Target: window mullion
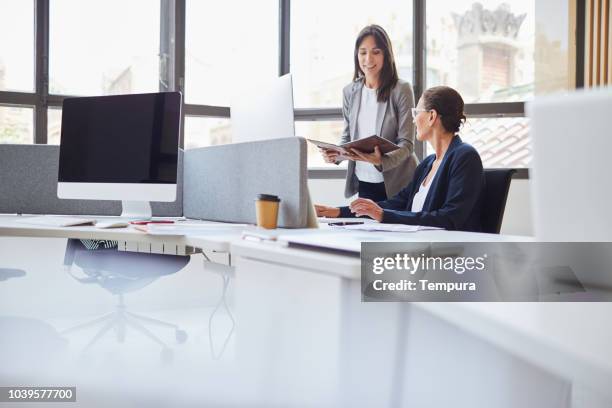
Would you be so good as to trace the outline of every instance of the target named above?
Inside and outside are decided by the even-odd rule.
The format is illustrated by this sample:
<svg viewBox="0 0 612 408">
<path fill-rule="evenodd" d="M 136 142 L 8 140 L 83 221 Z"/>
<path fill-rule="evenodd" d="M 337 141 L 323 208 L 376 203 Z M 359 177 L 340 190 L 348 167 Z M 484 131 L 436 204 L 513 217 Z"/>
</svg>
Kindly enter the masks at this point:
<svg viewBox="0 0 612 408">
<path fill-rule="evenodd" d="M 413 0 L 413 27 L 414 31 L 413 40 L 413 87 L 416 104 L 426 87 L 426 4 L 425 0 Z M 425 151 L 425 144 L 415 139 L 414 150 L 416 155 L 421 161 L 424 157 Z"/>
<path fill-rule="evenodd" d="M 279 77 L 290 72 L 290 0 L 279 0 Z"/>
<path fill-rule="evenodd" d="M 34 143 L 43 144 L 47 144 L 47 103 L 49 88 L 49 0 L 35 0 L 35 86 L 35 91 L 37 100 L 34 111 Z"/>
<path fill-rule="evenodd" d="M 185 58 L 186 52 L 185 47 L 186 17 L 186 0 L 174 0 L 174 46 L 173 50 L 174 82 L 173 90 L 178 91 L 182 93 L 182 115 L 180 129 L 179 144 L 180 148 L 184 148 L 184 142 L 185 138 L 184 134 L 185 118 L 186 113 L 185 104 Z"/>
</svg>

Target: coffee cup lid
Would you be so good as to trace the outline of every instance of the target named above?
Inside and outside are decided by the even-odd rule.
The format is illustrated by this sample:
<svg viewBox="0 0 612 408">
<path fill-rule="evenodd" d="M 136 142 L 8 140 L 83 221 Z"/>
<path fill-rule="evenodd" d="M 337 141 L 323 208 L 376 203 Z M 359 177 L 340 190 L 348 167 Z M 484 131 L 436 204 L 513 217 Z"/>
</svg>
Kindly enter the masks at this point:
<svg viewBox="0 0 612 408">
<path fill-rule="evenodd" d="M 275 195 L 267 194 L 258 194 L 257 199 L 257 200 L 266 201 L 280 202 L 281 201 L 279 197 Z"/>
</svg>

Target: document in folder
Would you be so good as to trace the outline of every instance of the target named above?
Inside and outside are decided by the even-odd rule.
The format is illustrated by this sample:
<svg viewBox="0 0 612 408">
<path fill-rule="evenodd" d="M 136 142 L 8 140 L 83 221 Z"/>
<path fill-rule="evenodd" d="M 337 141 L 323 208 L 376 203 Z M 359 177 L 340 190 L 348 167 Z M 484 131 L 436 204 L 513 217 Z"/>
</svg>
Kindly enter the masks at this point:
<svg viewBox="0 0 612 408">
<path fill-rule="evenodd" d="M 378 146 L 383 154 L 391 152 L 400 148 L 400 147 L 386 139 L 374 135 L 369 137 L 349 142 L 341 145 L 337 145 L 330 143 L 323 142 L 311 139 L 306 139 L 321 149 L 336 151 L 343 155 L 350 153 L 350 149 L 356 149 L 362 152 L 369 153 L 373 153 L 375 146 Z"/>
</svg>

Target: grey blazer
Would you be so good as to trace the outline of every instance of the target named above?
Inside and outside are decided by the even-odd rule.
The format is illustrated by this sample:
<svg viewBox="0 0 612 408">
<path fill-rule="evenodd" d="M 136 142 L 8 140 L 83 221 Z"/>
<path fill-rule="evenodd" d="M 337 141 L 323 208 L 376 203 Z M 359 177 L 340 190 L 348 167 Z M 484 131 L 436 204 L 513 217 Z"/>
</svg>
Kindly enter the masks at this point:
<svg viewBox="0 0 612 408">
<path fill-rule="evenodd" d="M 400 146 L 402 148 L 388 154 L 383 155 L 381 166 L 374 166 L 382 172 L 387 196 L 392 197 L 408 184 L 412 180 L 418 161 L 414 153 L 414 129 L 410 109 L 415 106 L 413 93 L 410 83 L 400 80 L 392 90 L 388 101 L 379 105 L 376 121 L 377 135 L 386 139 Z M 343 108 L 344 126 L 341 138 L 341 144 L 358 139 L 357 121 L 362 90 L 364 85 L 363 79 L 358 79 L 343 88 Z M 348 164 L 348 169 L 345 190 L 345 197 L 350 197 L 358 192 L 358 180 L 355 174 L 355 162 L 351 160 Z"/>
</svg>

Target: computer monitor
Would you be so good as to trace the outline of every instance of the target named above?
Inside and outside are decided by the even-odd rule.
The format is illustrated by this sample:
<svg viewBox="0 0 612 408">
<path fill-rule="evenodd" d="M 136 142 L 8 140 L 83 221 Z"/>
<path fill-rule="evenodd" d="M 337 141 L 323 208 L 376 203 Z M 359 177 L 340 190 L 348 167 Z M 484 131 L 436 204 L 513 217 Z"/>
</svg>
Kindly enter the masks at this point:
<svg viewBox="0 0 612 408">
<path fill-rule="evenodd" d="M 284 76 L 255 81 L 250 78 L 236 88 L 237 92 L 233 95 L 230 109 L 231 113 L 232 139 L 234 143 L 283 138 L 295 136 L 293 91 L 291 73 Z"/>
<path fill-rule="evenodd" d="M 612 241 L 612 218 L 609 213 L 612 200 L 612 191 L 608 177 L 610 170 L 610 154 L 612 147 L 610 116 L 612 109 L 612 92 L 608 89 L 579 91 L 567 94 L 536 97 L 532 102 L 527 104 L 527 110 L 531 125 L 531 139 L 533 146 L 533 164 L 529 174 L 532 181 L 532 202 L 535 236 L 540 241 Z"/>
<path fill-rule="evenodd" d="M 132 219 L 151 218 L 150 200 L 170 202 L 176 200 L 178 150 L 181 113 L 181 94 L 177 92 L 68 98 L 63 103 L 61 136 L 57 193 L 59 198 L 68 199 L 119 200 L 123 202 L 122 217 Z"/>
<path fill-rule="evenodd" d="M 234 143 L 295 137 L 294 104 L 292 78 L 291 73 L 282 76 L 256 81 L 249 80 L 237 87 L 239 91 L 232 97 L 231 112 L 231 118 L 232 134 Z M 308 191 L 307 216 L 307 228 L 318 228 L 318 222 L 312 201 Z"/>
</svg>

